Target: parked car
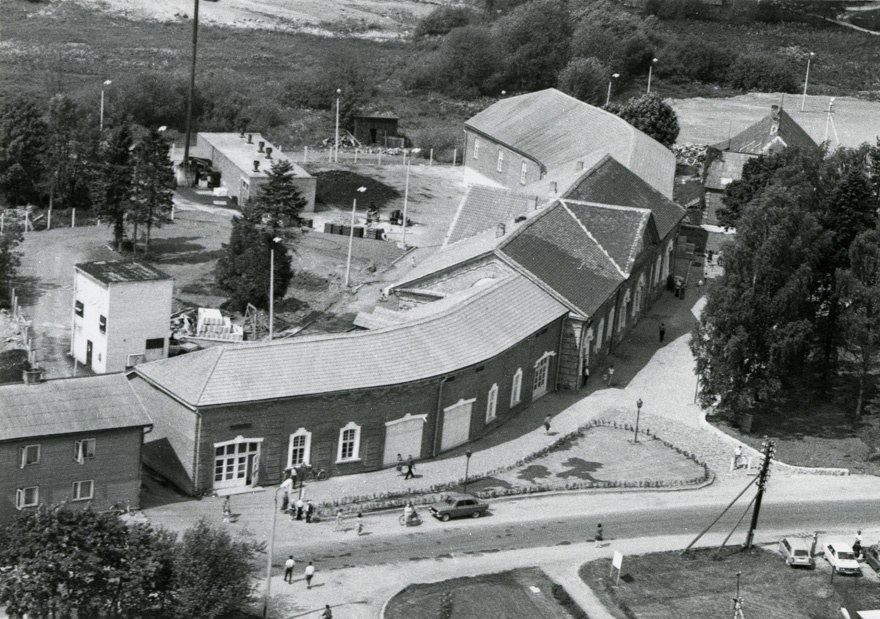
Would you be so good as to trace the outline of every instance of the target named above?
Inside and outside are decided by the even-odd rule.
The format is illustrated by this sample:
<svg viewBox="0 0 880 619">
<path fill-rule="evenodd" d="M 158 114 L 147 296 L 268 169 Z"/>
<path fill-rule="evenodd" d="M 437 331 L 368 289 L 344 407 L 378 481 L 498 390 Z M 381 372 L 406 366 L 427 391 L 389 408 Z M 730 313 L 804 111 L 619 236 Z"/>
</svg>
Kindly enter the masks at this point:
<svg viewBox="0 0 880 619">
<path fill-rule="evenodd" d="M 433 516 L 444 522 L 448 522 L 451 518 L 464 517 L 469 516 L 473 518 L 477 518 L 484 514 L 488 509 L 488 504 L 469 494 L 457 493 L 450 493 L 442 501 L 433 504 L 429 506 L 429 510 Z"/>
<path fill-rule="evenodd" d="M 811 544 L 803 538 L 795 537 L 786 537 L 781 540 L 779 544 L 779 550 L 785 560 L 787 565 L 792 566 L 815 567 L 815 563 L 811 553 Z"/>
<path fill-rule="evenodd" d="M 861 574 L 861 568 L 850 545 L 842 542 L 830 542 L 825 544 L 824 549 L 824 554 L 826 559 L 832 567 L 833 570 L 840 574 Z"/>
<path fill-rule="evenodd" d="M 880 573 L 880 543 L 866 548 L 862 550 L 865 562 L 877 572 Z"/>
</svg>

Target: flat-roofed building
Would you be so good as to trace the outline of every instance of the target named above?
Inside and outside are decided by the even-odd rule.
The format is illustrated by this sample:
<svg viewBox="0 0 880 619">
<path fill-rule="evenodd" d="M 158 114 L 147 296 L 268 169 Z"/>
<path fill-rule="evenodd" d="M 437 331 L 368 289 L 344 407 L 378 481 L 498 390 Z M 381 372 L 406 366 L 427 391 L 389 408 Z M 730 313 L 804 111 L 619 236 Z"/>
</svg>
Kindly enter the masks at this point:
<svg viewBox="0 0 880 619">
<path fill-rule="evenodd" d="M 119 372 L 140 362 L 161 359 L 168 356 L 173 285 L 173 278 L 149 265 L 135 262 L 101 261 L 77 264 L 74 268 L 74 295 L 70 352 L 77 362 L 87 366 L 97 373 Z"/>
<path fill-rule="evenodd" d="M 191 156 L 210 161 L 213 168 L 220 172 L 220 183 L 227 191 L 228 196 L 234 198 L 240 206 L 244 205 L 253 197 L 257 195 L 259 187 L 268 181 L 268 173 L 276 161 L 287 161 L 292 165 L 295 185 L 306 202 L 303 212 L 314 212 L 316 184 L 317 179 L 275 147 L 258 133 L 209 133 L 199 132 L 196 145 L 190 152 Z"/>
</svg>

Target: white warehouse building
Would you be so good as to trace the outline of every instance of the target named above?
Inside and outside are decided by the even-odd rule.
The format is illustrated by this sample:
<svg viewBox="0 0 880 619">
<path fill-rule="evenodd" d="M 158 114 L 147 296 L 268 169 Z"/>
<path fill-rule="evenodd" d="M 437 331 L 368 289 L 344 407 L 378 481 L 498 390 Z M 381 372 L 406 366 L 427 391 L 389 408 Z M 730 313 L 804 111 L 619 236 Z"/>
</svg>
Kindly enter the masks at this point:
<svg viewBox="0 0 880 619">
<path fill-rule="evenodd" d="M 173 278 L 149 265 L 133 262 L 103 261 L 77 264 L 74 268 L 74 287 L 70 352 L 77 362 L 87 366 L 97 373 L 118 372 L 144 361 L 161 359 L 168 357 L 173 285 Z"/>
</svg>

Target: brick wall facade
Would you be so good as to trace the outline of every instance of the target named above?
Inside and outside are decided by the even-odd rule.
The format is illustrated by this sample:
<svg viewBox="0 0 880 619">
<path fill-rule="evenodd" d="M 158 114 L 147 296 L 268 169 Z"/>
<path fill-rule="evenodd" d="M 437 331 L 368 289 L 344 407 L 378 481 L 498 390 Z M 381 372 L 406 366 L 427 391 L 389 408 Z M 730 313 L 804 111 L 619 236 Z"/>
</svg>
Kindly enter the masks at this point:
<svg viewBox="0 0 880 619">
<path fill-rule="evenodd" d="M 464 165 L 466 183 L 473 183 L 513 188 L 518 188 L 541 179 L 541 167 L 537 162 L 486 137 L 469 130 L 465 130 L 466 141 Z M 525 169 L 525 175 L 523 178 L 523 165 Z M 499 152 L 501 156 L 501 160 L 499 165 Z"/>
</svg>

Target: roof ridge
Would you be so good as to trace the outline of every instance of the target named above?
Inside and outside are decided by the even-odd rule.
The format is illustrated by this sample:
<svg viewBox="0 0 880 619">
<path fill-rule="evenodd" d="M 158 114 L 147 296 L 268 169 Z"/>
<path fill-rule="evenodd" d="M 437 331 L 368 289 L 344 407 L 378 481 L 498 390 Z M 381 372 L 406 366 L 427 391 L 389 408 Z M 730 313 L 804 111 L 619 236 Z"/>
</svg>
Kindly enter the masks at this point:
<svg viewBox="0 0 880 619">
<path fill-rule="evenodd" d="M 225 346 L 217 346 L 212 348 L 220 349 L 214 363 L 211 367 L 204 382 L 203 383 L 194 403 L 197 407 L 201 402 L 202 397 L 208 385 L 217 366 L 225 351 Z"/>
<path fill-rule="evenodd" d="M 470 185 L 467 189 L 464 195 L 460 201 L 452 221 L 448 229 L 441 246 L 441 249 L 450 245 L 449 241 L 456 226 L 466 203 L 473 189 L 476 185 Z"/>
<path fill-rule="evenodd" d="M 612 257 L 604 247 L 592 234 L 573 212 L 568 207 L 564 200 L 559 200 L 560 203 L 565 210 L 583 231 L 599 248 L 617 270 L 619 274 L 625 278 L 629 277 L 628 276 Z"/>
<path fill-rule="evenodd" d="M 653 213 L 649 209 L 644 209 L 647 213 L 643 213 L 639 225 L 638 233 L 634 236 L 632 244 L 630 248 L 627 265 L 634 264 L 638 256 L 637 248 L 638 248 L 640 242 L 643 238 L 650 220 L 653 216 Z"/>
<path fill-rule="evenodd" d="M 580 315 L 584 314 L 577 305 L 558 292 L 554 288 L 532 273 L 531 271 L 507 254 L 499 247 L 496 252 L 496 256 L 507 264 L 516 271 L 519 275 L 538 287 L 543 292 L 569 308 L 569 311 L 573 311 Z"/>
<path fill-rule="evenodd" d="M 570 203 L 603 208 L 611 210 L 628 211 L 644 211 L 651 213 L 651 208 L 625 205 L 610 204 L 606 203 L 582 200 L 568 199 L 565 202 Z"/>
</svg>

